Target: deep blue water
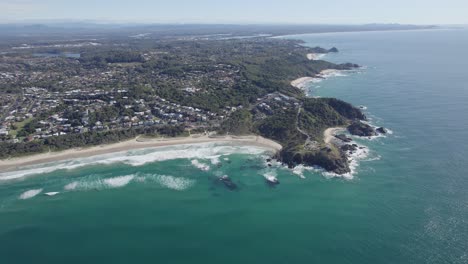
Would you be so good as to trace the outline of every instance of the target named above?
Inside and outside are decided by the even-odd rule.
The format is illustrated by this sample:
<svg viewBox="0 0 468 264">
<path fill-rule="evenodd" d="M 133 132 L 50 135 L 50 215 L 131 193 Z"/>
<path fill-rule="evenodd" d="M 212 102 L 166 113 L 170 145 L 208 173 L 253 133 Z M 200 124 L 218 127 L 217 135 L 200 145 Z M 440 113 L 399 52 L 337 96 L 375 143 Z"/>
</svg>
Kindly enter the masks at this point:
<svg viewBox="0 0 468 264">
<path fill-rule="evenodd" d="M 390 246 L 393 255 L 403 263 L 468 263 L 468 185 L 468 52 L 464 47 L 468 46 L 468 30 L 433 30 L 427 31 L 351 33 L 300 36 L 309 46 L 339 47 L 340 53 L 327 55 L 324 59 L 336 62 L 354 62 L 366 67 L 357 73 L 348 73 L 346 77 L 335 77 L 311 86 L 310 94 L 326 97 L 336 97 L 357 105 L 364 105 L 368 107 L 367 111 L 374 124 L 390 128 L 395 133 L 384 140 L 367 144 L 381 156 L 381 160 L 362 164 L 358 177 L 361 184 L 368 183 L 371 187 L 366 195 L 382 206 L 389 217 L 383 217 L 378 224 L 395 237 L 405 233 L 403 240 Z M 369 241 L 373 241 L 379 233 L 369 234 Z"/>
</svg>

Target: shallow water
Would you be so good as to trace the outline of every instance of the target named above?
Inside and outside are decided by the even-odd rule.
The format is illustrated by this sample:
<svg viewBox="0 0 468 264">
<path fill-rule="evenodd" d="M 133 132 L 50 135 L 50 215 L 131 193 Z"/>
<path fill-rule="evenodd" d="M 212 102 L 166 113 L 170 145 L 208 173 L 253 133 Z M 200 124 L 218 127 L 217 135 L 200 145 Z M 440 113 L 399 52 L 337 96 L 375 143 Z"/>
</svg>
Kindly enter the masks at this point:
<svg viewBox="0 0 468 264">
<path fill-rule="evenodd" d="M 263 150 L 255 148 L 238 149 L 208 144 L 159 150 L 141 150 L 89 159 L 84 159 L 30 168 L 29 172 L 0 174 L 0 263 L 189 263 L 468 263 L 468 239 L 468 178 L 468 145 L 465 141 L 468 124 L 468 74 L 467 31 L 442 30 L 438 31 L 382 32 L 307 35 L 299 36 L 311 46 L 338 47 L 341 53 L 327 55 L 324 59 L 339 62 L 351 61 L 366 66 L 363 70 L 345 73 L 311 85 L 311 95 L 336 97 L 367 108 L 366 112 L 373 124 L 390 128 L 394 134 L 372 140 L 359 140 L 360 144 L 368 146 L 371 152 L 360 161 L 353 179 L 334 178 L 319 171 L 299 168 L 293 172 L 279 165 L 268 168 Z M 239 187 L 238 191 L 228 191 L 215 177 L 228 174 Z M 282 182 L 275 189 L 265 183 L 265 175 L 275 175 Z M 54 196 L 45 196 L 46 192 L 61 192 Z"/>
</svg>

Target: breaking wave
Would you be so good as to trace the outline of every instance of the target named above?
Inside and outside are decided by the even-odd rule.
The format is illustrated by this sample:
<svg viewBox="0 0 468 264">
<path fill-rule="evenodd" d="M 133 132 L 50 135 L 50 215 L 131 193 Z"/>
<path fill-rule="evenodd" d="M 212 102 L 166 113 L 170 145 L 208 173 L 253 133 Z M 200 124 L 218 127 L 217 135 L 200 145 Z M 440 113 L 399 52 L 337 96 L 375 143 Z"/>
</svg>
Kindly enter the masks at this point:
<svg viewBox="0 0 468 264">
<path fill-rule="evenodd" d="M 32 198 L 36 196 L 42 192 L 44 190 L 42 189 L 34 189 L 26 191 L 19 196 L 19 199 L 24 200 Z"/>
<path fill-rule="evenodd" d="M 182 191 L 187 189 L 194 185 L 196 181 L 188 178 L 171 176 L 170 175 L 148 174 L 137 173 L 128 175 L 106 178 L 96 175 L 90 175 L 66 184 L 63 188 L 66 192 L 75 192 L 98 191 L 122 188 L 133 182 L 136 184 L 156 184 L 164 188 L 170 189 L 178 191 Z M 30 199 L 43 192 L 43 188 L 39 189 L 33 189 L 23 192 L 18 198 L 22 200 Z M 44 195 L 51 196 L 55 196 L 61 192 L 48 192 Z"/>
<path fill-rule="evenodd" d="M 135 173 L 130 175 L 120 176 L 108 178 L 102 178 L 99 176 L 94 175 L 90 175 L 79 180 L 74 181 L 65 185 L 63 188 L 67 191 L 81 191 L 98 190 L 118 188 L 124 187 L 128 184 L 136 177 Z"/>
<path fill-rule="evenodd" d="M 190 179 L 165 175 L 158 175 L 156 178 L 159 183 L 163 186 L 168 188 L 171 189 L 179 191 L 185 190 L 192 186 L 195 182 L 195 181 Z"/>
<path fill-rule="evenodd" d="M 348 76 L 347 72 L 351 72 L 353 70 L 335 70 L 331 69 L 329 70 L 325 70 L 312 79 L 310 81 L 311 84 L 316 84 L 328 79 L 336 77 L 344 77 Z"/>
<path fill-rule="evenodd" d="M 298 176 L 303 179 L 307 178 L 304 175 L 304 170 L 309 170 L 309 167 L 307 167 L 303 165 L 299 165 L 299 166 L 294 167 L 292 171 L 292 173 Z"/>
<path fill-rule="evenodd" d="M 202 143 L 198 144 L 182 145 L 166 147 L 151 148 L 114 153 L 70 160 L 25 167 L 23 169 L 16 171 L 0 173 L 0 181 L 4 181 L 22 178 L 33 175 L 49 173 L 59 170 L 69 170 L 87 166 L 106 164 L 121 163 L 133 166 L 141 166 L 145 164 L 160 161 L 179 159 L 189 159 L 206 158 L 211 159 L 211 164 L 218 164 L 220 156 L 226 156 L 235 153 L 257 155 L 269 151 L 263 148 L 250 146 L 237 146 L 218 143 Z"/>
<path fill-rule="evenodd" d="M 277 172 L 273 170 L 268 170 L 270 171 L 265 172 L 263 175 L 264 178 L 268 180 L 272 180 L 270 179 L 275 178 L 277 177 Z"/>
<path fill-rule="evenodd" d="M 193 160 L 192 159 L 191 164 L 194 166 L 199 169 L 203 171 L 207 171 L 210 170 L 210 166 L 200 162 L 197 160 Z"/>
<path fill-rule="evenodd" d="M 108 189 L 121 188 L 126 186 L 132 182 L 139 184 L 146 183 L 156 183 L 164 187 L 175 190 L 183 190 L 187 189 L 192 186 L 195 182 L 195 180 L 190 179 L 182 177 L 176 177 L 168 175 L 148 174 L 137 173 L 123 176 L 119 176 L 110 178 L 101 178 L 96 176 L 86 177 L 80 180 L 74 181 L 64 186 L 64 189 L 68 191 L 79 191 L 102 190 Z"/>
<path fill-rule="evenodd" d="M 71 183 L 70 183 L 64 186 L 64 189 L 67 190 L 72 190 L 76 189 L 79 183 L 76 181 Z"/>
<path fill-rule="evenodd" d="M 209 157 L 212 165 L 218 165 L 220 162 L 220 155 L 216 155 L 216 156 Z"/>
<path fill-rule="evenodd" d="M 102 181 L 108 186 L 112 188 L 117 188 L 122 187 L 126 185 L 131 181 L 134 179 L 135 175 L 129 175 L 125 176 L 117 177 L 105 179 Z"/>
<path fill-rule="evenodd" d="M 365 161 L 365 159 L 369 156 L 370 152 L 368 148 L 364 146 L 358 144 L 357 143 L 358 147 L 353 153 L 348 153 L 349 167 L 351 171 L 348 173 L 342 174 L 338 174 L 331 172 L 324 172 L 322 173 L 325 177 L 330 178 L 335 178 L 337 177 L 342 178 L 347 180 L 351 180 L 355 177 L 356 171 L 359 166 L 360 161 Z"/>
</svg>

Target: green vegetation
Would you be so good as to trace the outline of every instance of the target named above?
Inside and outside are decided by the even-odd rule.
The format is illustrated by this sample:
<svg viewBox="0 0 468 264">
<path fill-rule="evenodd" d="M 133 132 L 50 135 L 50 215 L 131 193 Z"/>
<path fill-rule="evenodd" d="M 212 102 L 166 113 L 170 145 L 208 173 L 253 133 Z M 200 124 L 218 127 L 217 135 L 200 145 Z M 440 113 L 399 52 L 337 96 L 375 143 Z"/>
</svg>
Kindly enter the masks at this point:
<svg viewBox="0 0 468 264">
<path fill-rule="evenodd" d="M 135 51 L 117 50 L 110 50 L 112 51 L 100 52 L 89 52 L 82 54 L 80 58 L 80 62 L 87 66 L 96 67 L 102 67 L 108 63 L 126 63 L 139 62 L 141 63 L 145 61 L 141 54 Z"/>
<path fill-rule="evenodd" d="M 299 164 L 318 165 L 330 171 L 341 173 L 349 172 L 346 155 L 340 149 L 333 145 L 328 145 L 323 142 L 323 134 L 325 130 L 330 127 L 345 126 L 351 123 L 355 118 L 360 119 L 365 118 L 361 111 L 347 103 L 337 99 L 327 98 L 300 98 L 301 103 L 298 107 L 292 108 L 286 108 L 279 106 L 273 107 L 271 114 L 263 118 L 261 113 L 253 109 L 251 113 L 247 113 L 246 110 L 238 111 L 223 123 L 231 127 L 242 127 L 242 134 L 246 134 L 245 128 L 252 126 L 251 133 L 256 133 L 279 142 L 283 145 L 283 149 L 280 154 L 281 160 L 291 166 Z M 273 106 L 274 102 L 266 100 L 266 103 Z M 252 116 L 255 121 L 251 125 Z"/>
<path fill-rule="evenodd" d="M 327 169 L 342 172 L 349 170 L 342 151 L 323 142 L 323 132 L 326 128 L 350 124 L 353 119 L 366 119 L 360 110 L 345 102 L 330 98 L 321 99 L 307 98 L 302 90 L 289 85 L 291 80 L 306 76 L 315 76 L 325 69 L 351 69 L 358 66 L 350 63 L 338 64 L 320 60 L 307 60 L 306 53 L 336 52 L 336 49 L 306 48 L 298 41 L 267 38 L 225 39 L 187 38 L 175 37 L 160 39 L 139 39 L 127 38 L 102 40 L 99 44 L 86 44 L 73 48 L 61 48 L 55 43 L 27 51 L 17 50 L 15 54 L 2 55 L 6 62 L 0 65 L 0 70 L 6 77 L 0 80 L 0 102 L 6 106 L 0 116 L 3 122 L 11 112 L 17 114 L 8 120 L 33 116 L 23 122 L 8 124 L 11 134 L 3 133 L 0 158 L 40 152 L 111 143 L 143 135 L 155 136 L 159 135 L 174 136 L 185 134 L 187 129 L 195 131 L 215 130 L 221 133 L 242 135 L 255 133 L 277 141 L 284 146 L 280 159 L 291 165 L 301 163 L 320 165 Z M 47 52 L 56 54 L 75 52 L 80 54 L 80 58 L 30 56 L 35 52 Z"/>
<path fill-rule="evenodd" d="M 259 133 L 265 137 L 270 138 L 279 142 L 283 145 L 288 145 L 292 143 L 300 143 L 305 141 L 305 136 L 299 133 L 296 128 L 296 111 L 290 110 L 292 111 L 280 111 L 264 119 L 257 122 L 256 127 Z"/>
<path fill-rule="evenodd" d="M 31 122 L 32 118 L 27 118 L 29 119 L 24 119 L 23 121 L 14 123 L 12 126 L 12 128 L 10 131 L 9 135 L 13 137 L 22 136 L 21 132 L 27 123 Z M 19 132 L 19 136 L 18 134 Z"/>
<path fill-rule="evenodd" d="M 78 134 L 73 134 L 51 137 L 45 139 L 28 142 L 14 143 L 0 142 L 0 159 L 15 157 L 26 155 L 41 153 L 49 150 L 54 151 L 64 150 L 77 147 L 82 147 L 106 144 L 127 140 L 137 137 L 138 135 L 161 136 L 166 136 L 173 137 L 186 135 L 186 132 L 183 126 L 166 126 L 158 128 L 151 127 L 136 129 L 118 130 L 114 131 L 96 132 L 89 132 Z"/>
<path fill-rule="evenodd" d="M 253 130 L 252 114 L 247 110 L 243 109 L 239 110 L 238 110 L 231 114 L 230 118 L 223 122 L 221 125 L 219 132 L 224 134 L 225 133 L 233 134 L 238 135 L 243 135 L 251 133 Z"/>
</svg>

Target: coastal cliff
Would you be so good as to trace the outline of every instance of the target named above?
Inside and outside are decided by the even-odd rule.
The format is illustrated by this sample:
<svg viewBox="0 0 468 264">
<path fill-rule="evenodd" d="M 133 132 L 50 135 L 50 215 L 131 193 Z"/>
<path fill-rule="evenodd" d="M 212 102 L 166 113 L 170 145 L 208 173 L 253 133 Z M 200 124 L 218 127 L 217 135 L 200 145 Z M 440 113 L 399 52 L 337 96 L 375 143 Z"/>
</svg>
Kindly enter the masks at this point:
<svg viewBox="0 0 468 264">
<path fill-rule="evenodd" d="M 325 142 L 323 134 L 326 129 L 332 127 L 342 127 L 352 124 L 353 120 L 365 120 L 365 115 L 357 108 L 346 102 L 333 98 L 293 98 L 280 93 L 276 93 L 263 98 L 253 108 L 239 110 L 223 123 L 220 132 L 236 134 L 255 133 L 278 142 L 284 147 L 277 155 L 277 159 L 292 167 L 302 164 L 309 166 L 318 166 L 338 174 L 342 174 L 350 172 L 346 151 L 338 146 Z"/>
<path fill-rule="evenodd" d="M 336 98 L 308 98 L 304 92 L 304 83 L 320 77 L 321 73 L 328 70 L 350 70 L 360 66 L 353 63 L 334 64 L 324 61 L 310 60 L 308 61 L 297 61 L 290 68 L 303 69 L 310 77 L 303 77 L 290 84 L 295 88 L 291 94 L 291 88 L 285 88 L 258 99 L 256 103 L 248 108 L 239 109 L 235 112 L 221 125 L 220 133 L 244 134 L 255 133 L 278 142 L 284 147 L 277 155 L 277 159 L 292 167 L 302 164 L 309 166 L 319 166 L 328 171 L 340 174 L 344 174 L 350 172 L 349 162 L 347 149 L 324 140 L 324 130 L 333 127 L 350 127 L 352 132 L 353 125 L 362 120 L 366 120 L 366 117 L 359 108 Z M 318 47 L 307 50 L 316 53 L 338 52 L 337 48 L 326 49 Z M 269 80 L 278 79 L 276 75 Z"/>
</svg>

